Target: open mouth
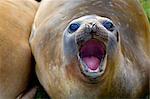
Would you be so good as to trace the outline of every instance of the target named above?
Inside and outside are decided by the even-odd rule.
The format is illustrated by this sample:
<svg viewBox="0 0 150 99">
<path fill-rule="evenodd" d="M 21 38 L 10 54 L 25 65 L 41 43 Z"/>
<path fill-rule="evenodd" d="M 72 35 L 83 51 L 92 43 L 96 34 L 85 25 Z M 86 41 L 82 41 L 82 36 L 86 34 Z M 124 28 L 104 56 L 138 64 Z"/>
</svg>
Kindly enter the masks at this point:
<svg viewBox="0 0 150 99">
<path fill-rule="evenodd" d="M 92 78 L 96 78 L 98 77 L 104 72 L 105 68 L 104 62 L 106 54 L 106 48 L 104 43 L 96 39 L 91 39 L 87 41 L 80 47 L 79 52 L 78 58 L 80 62 L 81 66 L 80 66 L 83 73 L 85 75 Z"/>
</svg>

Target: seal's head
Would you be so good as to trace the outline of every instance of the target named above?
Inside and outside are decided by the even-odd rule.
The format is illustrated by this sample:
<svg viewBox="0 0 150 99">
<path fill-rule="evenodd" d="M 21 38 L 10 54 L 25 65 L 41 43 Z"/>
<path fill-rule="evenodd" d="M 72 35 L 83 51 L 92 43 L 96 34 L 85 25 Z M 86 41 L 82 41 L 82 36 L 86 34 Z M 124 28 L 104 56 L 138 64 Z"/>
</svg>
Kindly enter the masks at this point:
<svg viewBox="0 0 150 99">
<path fill-rule="evenodd" d="M 109 57 L 113 56 L 114 53 L 116 53 L 116 49 L 119 41 L 119 35 L 116 27 L 113 22 L 109 19 L 104 17 L 102 17 L 95 15 L 87 15 L 74 20 L 68 25 L 64 32 L 63 44 L 64 46 L 64 54 L 65 58 L 67 61 L 67 63 L 69 63 L 74 59 L 76 58 L 78 61 L 78 66 L 80 69 L 80 71 L 84 78 L 89 80 L 93 82 L 98 81 L 101 76 L 105 73 L 107 66 L 107 60 L 109 55 Z"/>
</svg>

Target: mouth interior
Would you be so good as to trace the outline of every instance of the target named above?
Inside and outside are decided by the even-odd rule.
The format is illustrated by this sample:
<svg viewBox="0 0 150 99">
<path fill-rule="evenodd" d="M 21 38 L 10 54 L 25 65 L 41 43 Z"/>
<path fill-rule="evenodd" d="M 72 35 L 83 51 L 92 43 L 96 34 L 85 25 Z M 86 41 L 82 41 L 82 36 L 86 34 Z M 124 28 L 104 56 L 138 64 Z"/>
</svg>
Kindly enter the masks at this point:
<svg viewBox="0 0 150 99">
<path fill-rule="evenodd" d="M 86 65 L 88 69 L 89 72 L 98 72 L 100 68 L 100 65 L 105 56 L 105 47 L 104 43 L 101 42 L 95 39 L 90 39 L 92 40 L 89 40 L 86 42 L 84 44 L 80 49 L 80 51 L 79 55 L 81 59 Z"/>
</svg>

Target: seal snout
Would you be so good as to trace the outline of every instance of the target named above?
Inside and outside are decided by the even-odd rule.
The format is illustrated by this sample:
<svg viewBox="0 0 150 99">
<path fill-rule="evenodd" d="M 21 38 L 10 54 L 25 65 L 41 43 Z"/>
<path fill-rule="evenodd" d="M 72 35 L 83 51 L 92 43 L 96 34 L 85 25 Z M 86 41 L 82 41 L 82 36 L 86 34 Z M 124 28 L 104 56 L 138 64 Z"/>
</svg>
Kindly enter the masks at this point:
<svg viewBox="0 0 150 99">
<path fill-rule="evenodd" d="M 78 58 L 80 62 L 80 68 L 82 72 L 85 76 L 91 78 L 89 79 L 93 79 L 97 78 L 103 74 L 105 69 L 105 63 L 104 65 L 106 58 L 105 60 L 106 56 L 106 41 L 108 40 L 105 32 L 105 34 L 103 34 L 103 33 L 98 27 L 96 23 L 92 22 L 94 23 L 87 24 L 85 25 L 84 32 L 79 32 L 76 36 L 76 40 L 78 47 Z M 105 41 L 104 39 L 105 37 Z"/>
<path fill-rule="evenodd" d="M 93 22 L 94 23 L 87 24 L 86 23 L 84 28 L 82 28 L 83 31 L 76 34 L 76 41 L 78 45 L 79 48 L 87 41 L 91 39 L 96 39 L 104 43 L 105 45 L 108 41 L 108 33 L 104 31 L 100 26 L 99 28 L 97 24 Z"/>
<path fill-rule="evenodd" d="M 83 30 L 87 33 L 95 33 L 97 31 L 97 27 L 96 23 L 91 23 L 89 24 L 85 24 L 85 30 Z"/>
</svg>

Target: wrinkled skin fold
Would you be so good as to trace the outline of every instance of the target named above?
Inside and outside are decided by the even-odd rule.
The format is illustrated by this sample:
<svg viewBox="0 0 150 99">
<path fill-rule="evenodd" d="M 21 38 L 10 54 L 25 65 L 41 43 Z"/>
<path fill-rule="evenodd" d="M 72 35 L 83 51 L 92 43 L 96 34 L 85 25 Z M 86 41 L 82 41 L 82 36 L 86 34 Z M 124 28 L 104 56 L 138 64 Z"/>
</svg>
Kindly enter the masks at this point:
<svg viewBox="0 0 150 99">
<path fill-rule="evenodd" d="M 30 37 L 30 43 L 32 50 L 36 63 L 36 72 L 39 80 L 42 85 L 51 98 L 56 99 L 96 99 L 112 97 L 127 98 L 137 98 L 144 97 L 148 94 L 149 90 L 149 86 L 150 48 L 150 30 L 148 20 L 145 15 L 141 6 L 137 0 L 69 0 L 43 0 L 36 14 L 33 26 L 32 33 Z M 109 27 L 106 23 L 104 24 L 105 21 L 109 21 L 113 24 L 113 28 Z"/>
</svg>

